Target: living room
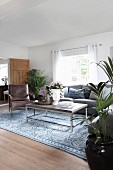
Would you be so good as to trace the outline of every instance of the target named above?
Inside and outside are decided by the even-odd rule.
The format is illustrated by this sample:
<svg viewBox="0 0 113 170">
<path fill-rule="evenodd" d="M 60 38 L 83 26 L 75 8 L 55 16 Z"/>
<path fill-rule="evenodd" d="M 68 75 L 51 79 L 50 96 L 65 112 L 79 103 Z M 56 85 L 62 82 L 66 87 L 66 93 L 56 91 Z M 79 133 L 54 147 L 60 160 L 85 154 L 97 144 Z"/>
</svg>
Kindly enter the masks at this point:
<svg viewBox="0 0 113 170">
<path fill-rule="evenodd" d="M 88 45 L 94 45 L 98 46 L 98 56 L 96 62 L 98 62 L 102 60 L 106 61 L 108 56 L 113 57 L 113 26 L 112 22 L 113 17 L 112 12 L 112 1 L 104 1 L 104 0 L 97 2 L 87 0 L 87 2 L 82 1 L 78 2 L 74 0 L 69 1 L 61 0 L 57 1 L 53 0 L 42 1 L 36 0 L 31 0 L 29 1 L 25 0 L 21 2 L 12 0 L 2 0 L 0 3 L 0 57 L 4 59 L 28 59 L 30 63 L 30 69 L 39 69 L 44 72 L 44 76 L 48 76 L 48 81 L 50 84 L 53 80 L 53 72 L 54 74 L 52 59 L 52 52 L 59 50 L 62 52 L 65 51 L 73 51 L 73 49 L 86 49 L 88 54 Z M 0 134 L 1 138 L 2 147 L 4 147 L 1 152 L 1 157 L 3 156 L 4 159 L 0 159 L 1 170 L 17 168 L 18 169 L 59 169 L 76 169 L 76 170 L 80 168 L 85 170 L 89 168 L 87 162 L 73 155 L 54 150 L 40 144 L 41 143 L 37 144 L 32 141 L 28 141 L 28 139 L 21 136 L 12 136 L 15 135 L 7 131 L 1 130 Z M 106 76 L 102 70 L 99 67 L 97 70 L 97 83 L 102 81 L 106 81 Z M 50 157 L 51 161 L 47 164 L 47 166 L 45 162 L 41 164 L 43 155 L 46 150 L 45 158 L 48 161 L 47 157 Z M 21 154 L 19 150 L 23 149 L 22 156 L 23 158 L 27 157 L 24 161 L 22 163 Z M 34 155 L 40 154 L 41 152 L 42 156 L 38 157 L 39 161 L 38 163 Z M 40 147 L 43 153 L 37 149 L 38 151 L 35 151 L 35 145 L 36 148 Z M 13 144 L 17 145 L 17 150 L 15 151 L 13 147 Z M 32 156 L 27 158 L 28 153 L 31 152 Z M 5 154 L 7 154 L 7 164 L 5 161 Z M 6 146 L 2 144 L 7 143 L 8 142 L 11 144 Z M 8 147 L 12 147 L 11 151 L 9 151 Z M 63 157 L 60 162 L 59 156 Z M 13 154 L 13 150 L 15 153 L 19 152 L 19 154 Z M 51 167 L 50 164 L 52 161 L 54 162 Z M 24 165 L 20 166 L 19 161 Z M 52 159 L 52 157 L 49 152 L 54 155 Z M 13 156 L 17 157 L 16 158 L 16 162 L 13 157 Z M 10 82 L 10 77 L 8 77 L 8 81 Z M 9 159 L 11 153 L 12 159 Z M 83 82 L 79 82 L 79 84 L 83 84 Z M 23 152 L 27 152 L 25 156 Z M 58 160 L 58 164 L 54 163 Z M 33 160 L 37 164 L 33 164 Z M 65 164 L 66 160 L 68 163 Z M 94 75 L 92 73 L 92 78 Z M 21 149 L 20 144 L 22 147 Z M 15 161 L 14 163 L 11 162 Z"/>
</svg>

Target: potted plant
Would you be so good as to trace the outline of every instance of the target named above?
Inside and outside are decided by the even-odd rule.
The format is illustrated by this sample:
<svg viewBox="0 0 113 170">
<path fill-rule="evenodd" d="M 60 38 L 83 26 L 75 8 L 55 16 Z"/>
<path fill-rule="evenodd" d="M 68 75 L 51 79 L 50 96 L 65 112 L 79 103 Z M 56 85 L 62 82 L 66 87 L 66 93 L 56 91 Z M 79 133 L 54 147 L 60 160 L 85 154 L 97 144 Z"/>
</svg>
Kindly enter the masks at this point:
<svg viewBox="0 0 113 170">
<path fill-rule="evenodd" d="M 42 71 L 40 70 L 35 69 L 31 69 L 28 74 L 28 81 L 27 82 L 29 86 L 30 91 L 34 96 L 35 94 L 35 99 L 38 98 L 40 89 L 45 85 L 46 85 L 47 81 L 47 76 L 44 76 Z"/>
<path fill-rule="evenodd" d="M 113 63 L 111 58 L 109 57 L 108 56 L 108 61 L 102 61 L 97 65 L 102 68 L 106 74 L 108 78 L 108 81 L 104 82 L 100 82 L 96 87 L 93 83 L 89 83 L 91 89 L 98 97 L 96 101 L 96 107 L 98 114 L 98 119 L 95 123 L 94 121 L 92 117 L 92 116 L 87 119 L 91 122 L 90 123 L 88 126 L 88 130 L 89 128 L 91 133 L 88 137 L 88 139 L 86 143 L 86 154 L 88 163 L 91 170 L 105 170 L 110 169 L 108 170 L 113 170 L 113 131 L 112 134 L 110 128 L 113 128 L 113 123 L 109 123 L 108 119 L 109 115 L 109 107 L 113 102 L 113 94 L 112 90 L 113 80 Z M 111 86 L 111 89 L 109 93 L 103 98 L 103 95 L 104 89 L 109 82 Z"/>
</svg>

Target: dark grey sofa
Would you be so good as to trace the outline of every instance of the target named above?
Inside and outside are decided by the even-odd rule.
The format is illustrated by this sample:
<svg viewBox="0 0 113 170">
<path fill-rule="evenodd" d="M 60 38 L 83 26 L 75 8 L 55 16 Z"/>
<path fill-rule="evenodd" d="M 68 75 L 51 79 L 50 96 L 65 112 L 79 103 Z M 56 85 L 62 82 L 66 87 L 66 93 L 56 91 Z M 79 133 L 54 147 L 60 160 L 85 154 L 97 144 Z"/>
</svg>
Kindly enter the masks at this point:
<svg viewBox="0 0 113 170">
<path fill-rule="evenodd" d="M 88 86 L 80 85 L 76 85 L 74 86 L 67 86 L 63 88 L 63 90 L 64 96 L 59 100 L 62 101 L 73 101 L 75 103 L 79 103 L 88 104 L 88 115 L 92 115 L 92 114 L 96 116 L 97 114 L 96 107 L 95 109 L 96 103 L 96 98 L 93 94 L 92 96 L 92 93 Z M 85 114 L 85 110 L 83 109 L 81 110 L 77 113 L 84 114 Z"/>
</svg>

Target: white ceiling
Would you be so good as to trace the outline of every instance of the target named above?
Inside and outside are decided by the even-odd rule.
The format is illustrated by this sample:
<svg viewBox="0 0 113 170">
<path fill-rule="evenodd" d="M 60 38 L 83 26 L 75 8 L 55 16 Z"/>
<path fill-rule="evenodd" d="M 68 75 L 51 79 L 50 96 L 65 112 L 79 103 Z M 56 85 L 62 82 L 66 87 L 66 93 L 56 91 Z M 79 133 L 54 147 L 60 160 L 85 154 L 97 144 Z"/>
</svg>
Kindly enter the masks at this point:
<svg viewBox="0 0 113 170">
<path fill-rule="evenodd" d="M 28 47 L 31 46 L 40 45 L 54 42 L 74 37 L 79 37 L 94 34 L 105 32 L 113 31 L 113 0 L 0 0 L 0 40 L 2 41 L 14 43 Z"/>
</svg>

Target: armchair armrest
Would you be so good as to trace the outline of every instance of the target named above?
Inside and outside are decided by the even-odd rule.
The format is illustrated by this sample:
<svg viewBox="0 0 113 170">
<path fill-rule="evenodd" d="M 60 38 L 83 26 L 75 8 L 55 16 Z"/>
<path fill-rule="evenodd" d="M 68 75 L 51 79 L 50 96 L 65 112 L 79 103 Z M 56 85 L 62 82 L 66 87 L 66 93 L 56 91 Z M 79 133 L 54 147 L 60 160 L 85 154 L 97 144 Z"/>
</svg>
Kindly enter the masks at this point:
<svg viewBox="0 0 113 170">
<path fill-rule="evenodd" d="M 10 100 L 15 101 L 22 101 L 29 100 L 29 95 L 27 95 L 24 97 L 16 97 L 9 94 L 9 96 Z"/>
</svg>

